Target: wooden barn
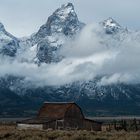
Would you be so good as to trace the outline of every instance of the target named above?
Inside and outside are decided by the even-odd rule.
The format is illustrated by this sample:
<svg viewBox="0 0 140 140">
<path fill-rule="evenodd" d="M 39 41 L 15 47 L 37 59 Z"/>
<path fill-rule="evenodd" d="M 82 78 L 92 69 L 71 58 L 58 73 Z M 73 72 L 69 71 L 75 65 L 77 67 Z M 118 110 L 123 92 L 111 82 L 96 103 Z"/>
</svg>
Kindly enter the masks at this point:
<svg viewBox="0 0 140 140">
<path fill-rule="evenodd" d="M 37 117 L 32 119 L 25 120 L 18 123 L 17 125 L 19 129 L 29 129 L 27 128 L 35 129 L 33 128 L 42 129 L 62 129 L 69 130 L 73 129 L 80 130 L 78 129 L 85 130 L 89 130 L 100 131 L 101 129 L 101 123 L 88 119 L 85 118 L 80 107 L 75 103 L 71 102 L 45 102 L 44 104 L 39 111 Z"/>
</svg>

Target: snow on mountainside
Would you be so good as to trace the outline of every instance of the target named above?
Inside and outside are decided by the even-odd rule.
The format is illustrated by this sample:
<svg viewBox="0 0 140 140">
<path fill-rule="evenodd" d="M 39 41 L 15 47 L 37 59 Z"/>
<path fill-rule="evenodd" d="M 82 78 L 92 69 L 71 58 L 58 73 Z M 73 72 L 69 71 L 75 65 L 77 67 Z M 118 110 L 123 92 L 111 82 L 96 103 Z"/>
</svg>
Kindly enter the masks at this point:
<svg viewBox="0 0 140 140">
<path fill-rule="evenodd" d="M 14 53 L 13 56 L 16 55 L 16 59 L 19 61 L 24 62 L 35 63 L 39 64 L 43 62 L 48 63 L 56 63 L 62 60 L 64 56 L 59 55 L 59 51 L 63 46 L 69 39 L 74 39 L 75 35 L 79 33 L 83 29 L 85 24 L 79 21 L 79 20 L 75 12 L 74 7 L 72 3 L 68 3 L 63 5 L 59 8 L 50 16 L 45 24 L 41 26 L 37 33 L 32 34 L 31 37 L 26 38 L 22 38 L 19 43 L 20 43 L 20 47 L 18 47 L 14 45 L 8 46 L 8 50 L 9 52 L 13 46 Z M 127 34 L 126 29 L 125 29 L 118 24 L 114 19 L 110 18 L 109 18 L 101 22 L 100 23 L 100 24 L 107 34 L 106 35 L 104 33 L 103 36 L 102 43 L 108 46 L 112 43 L 113 46 L 115 46 L 115 42 L 117 42 L 121 40 Z M 105 95 L 104 93 L 106 89 L 104 89 L 104 92 L 100 91 L 99 92 L 100 86 L 98 89 L 97 83 L 96 81 L 90 82 L 86 81 L 88 82 L 82 82 L 82 84 L 76 83 L 77 87 L 81 86 L 85 88 L 88 96 L 97 96 L 96 93 L 98 93 L 99 98 L 100 96 L 102 99 Z M 8 39 L 6 40 L 16 41 L 17 39 L 5 31 L 4 26 L 1 24 L 0 28 L 3 35 L 5 35 Z M 106 40 L 106 36 L 104 40 L 104 36 L 108 35 L 108 34 L 112 34 L 113 35 L 111 41 L 110 39 Z M 114 96 L 112 93 L 112 96 L 116 97 L 116 93 Z M 18 85 L 15 86 L 19 89 Z M 19 83 L 19 86 L 23 85 Z M 15 88 L 11 88 L 15 90 L 17 89 Z M 93 91 L 97 92 L 94 94 Z"/>
<path fill-rule="evenodd" d="M 80 22 L 74 10 L 74 7 L 72 3 L 68 3 L 63 5 L 59 8 L 50 16 L 45 24 L 41 26 L 37 33 L 34 34 L 29 38 L 25 40 L 21 41 L 21 45 L 24 46 L 32 46 L 37 45 L 37 53 L 34 60 L 37 63 L 45 62 L 48 63 L 55 62 L 59 62 L 62 58 L 64 56 L 59 56 L 58 54 L 59 50 L 65 43 L 68 38 L 72 38 L 73 37 L 84 27 L 84 23 Z"/>
<path fill-rule="evenodd" d="M 77 16 L 74 10 L 74 7 L 72 3 L 68 3 L 68 4 L 63 5 L 59 8 L 50 16 L 45 24 L 41 26 L 39 30 L 36 34 L 32 36 L 32 40 L 35 44 L 39 42 L 41 40 L 48 36 L 51 36 L 55 34 L 62 34 L 66 36 L 74 35 L 75 34 L 79 31 L 81 30 L 81 28 L 85 25 L 79 21 Z"/>
<path fill-rule="evenodd" d="M 63 56 L 59 56 L 58 53 L 60 48 L 64 45 L 66 40 L 69 38 L 73 37 L 77 33 L 83 28 L 84 24 L 79 21 L 77 16 L 74 10 L 74 6 L 70 3 L 63 5 L 58 9 L 48 18 L 48 21 L 44 25 L 40 27 L 39 31 L 32 37 L 33 44 L 38 44 L 38 47 L 37 58 L 39 62 L 47 62 L 45 63 L 57 62 L 61 60 Z"/>
<path fill-rule="evenodd" d="M 122 30 L 124 30 L 114 19 L 110 18 L 107 19 L 100 23 L 102 26 L 103 24 L 103 27 L 105 30 L 107 34 L 108 34 L 116 33 Z"/>
<path fill-rule="evenodd" d="M 6 31 L 3 24 L 1 22 L 0 25 L 0 54 L 2 55 L 15 56 L 18 48 L 19 47 L 19 43 L 18 39 Z"/>
<path fill-rule="evenodd" d="M 25 109 L 27 110 L 31 108 L 33 104 L 39 104 L 46 100 L 53 101 L 78 101 L 81 105 L 85 105 L 90 108 L 91 106 L 91 113 L 93 105 L 99 109 L 108 109 L 105 107 L 110 107 L 110 113 L 112 110 L 112 105 L 117 108 L 118 107 L 117 103 L 119 103 L 121 107 L 123 101 L 126 105 L 133 105 L 137 108 L 139 106 L 140 96 L 140 84 L 133 85 L 129 85 L 120 83 L 118 84 L 104 85 L 100 85 L 99 82 L 104 80 L 102 80 L 102 74 L 88 81 L 79 81 L 73 82 L 69 84 L 65 84 L 60 86 L 53 86 L 45 85 L 47 86 L 36 87 L 31 83 L 25 82 L 29 77 L 28 72 L 26 78 L 22 77 L 7 75 L 0 79 L 0 97 L 6 98 L 3 92 L 8 94 L 8 100 L 12 99 L 12 93 L 16 97 L 18 97 L 18 103 L 15 99 L 15 106 L 19 103 L 21 105 L 28 104 L 29 108 Z M 72 3 L 67 3 L 59 8 L 50 16 L 45 24 L 41 26 L 38 31 L 27 38 L 23 38 L 19 40 L 6 31 L 3 25 L 0 22 L 0 54 L 5 55 L 11 56 L 21 63 L 26 62 L 24 66 L 26 67 L 26 63 L 32 64 L 38 64 L 37 67 L 32 66 L 39 69 L 41 64 L 46 63 L 48 67 L 49 64 L 56 65 L 66 56 L 60 55 L 59 51 L 63 48 L 66 43 L 71 40 L 74 41 L 75 37 L 80 33 L 85 26 L 85 24 L 79 21 L 77 14 L 75 12 L 74 7 Z M 122 45 L 124 39 L 129 35 L 132 40 L 140 40 L 140 32 L 131 32 L 119 25 L 113 18 L 109 18 L 99 23 L 102 26 L 100 32 L 96 32 L 101 39 L 99 46 L 103 44 L 107 49 L 111 46 L 117 50 L 117 47 Z M 83 67 L 79 67 L 75 70 L 82 70 Z M 41 78 L 42 74 L 37 71 L 39 73 Z M 33 78 L 37 78 L 36 74 Z M 71 61 L 67 64 L 72 63 Z M 45 70 L 40 71 L 42 72 Z"/>
</svg>

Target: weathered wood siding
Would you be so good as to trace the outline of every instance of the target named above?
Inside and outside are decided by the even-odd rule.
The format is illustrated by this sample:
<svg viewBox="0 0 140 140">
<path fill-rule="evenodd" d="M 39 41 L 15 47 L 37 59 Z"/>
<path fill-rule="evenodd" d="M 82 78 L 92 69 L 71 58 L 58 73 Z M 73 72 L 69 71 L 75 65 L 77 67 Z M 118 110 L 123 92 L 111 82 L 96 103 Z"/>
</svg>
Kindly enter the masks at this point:
<svg viewBox="0 0 140 140">
<path fill-rule="evenodd" d="M 53 129 L 53 130 L 57 129 L 56 122 L 57 121 L 52 121 L 50 122 L 44 123 L 43 125 L 43 129 Z"/>
<path fill-rule="evenodd" d="M 101 124 L 90 120 L 85 119 L 84 122 L 83 128 L 86 130 L 100 131 L 101 131 Z"/>
<path fill-rule="evenodd" d="M 67 111 L 64 118 L 64 127 L 67 129 L 71 128 L 74 129 L 79 129 L 83 128 L 83 123 L 84 117 L 80 108 L 74 104 L 67 110 Z"/>
</svg>

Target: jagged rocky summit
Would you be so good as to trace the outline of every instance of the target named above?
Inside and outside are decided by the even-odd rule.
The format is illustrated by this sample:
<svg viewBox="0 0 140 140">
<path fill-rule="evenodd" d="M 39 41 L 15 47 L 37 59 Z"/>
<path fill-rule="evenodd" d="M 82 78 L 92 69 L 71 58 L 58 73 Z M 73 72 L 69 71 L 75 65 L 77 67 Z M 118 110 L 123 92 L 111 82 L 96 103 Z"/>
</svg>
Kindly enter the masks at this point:
<svg viewBox="0 0 140 140">
<path fill-rule="evenodd" d="M 80 22 L 75 12 L 74 7 L 72 3 L 68 3 L 68 4 L 63 5 L 59 8 L 50 16 L 45 24 L 41 26 L 38 32 L 32 36 L 31 35 L 31 39 L 30 39 L 33 45 L 37 44 L 37 53 L 36 58 L 37 62 L 44 62 L 49 63 L 54 62 L 58 62 L 61 60 L 62 56 L 59 56 L 57 52 L 58 52 L 60 48 L 64 45 L 66 40 L 73 37 L 83 28 L 84 24 L 85 23 Z"/>
</svg>

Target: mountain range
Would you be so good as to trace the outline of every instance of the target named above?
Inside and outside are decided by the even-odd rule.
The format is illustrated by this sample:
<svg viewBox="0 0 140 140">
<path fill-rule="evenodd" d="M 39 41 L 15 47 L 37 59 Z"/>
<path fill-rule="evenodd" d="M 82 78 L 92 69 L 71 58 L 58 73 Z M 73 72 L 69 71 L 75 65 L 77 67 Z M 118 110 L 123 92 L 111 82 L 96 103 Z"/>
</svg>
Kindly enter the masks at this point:
<svg viewBox="0 0 140 140">
<path fill-rule="evenodd" d="M 140 83 L 133 84 L 119 83 L 103 85 L 98 84 L 102 77 L 103 76 L 99 75 L 92 79 L 86 80 L 79 80 L 64 84 L 60 85 L 52 85 L 36 86 L 31 82 L 27 82 L 25 77 L 21 76 L 17 73 L 18 74 L 6 74 L 0 78 L 0 117 L 10 117 L 29 116 L 34 115 L 44 101 L 73 101 L 78 103 L 82 108 L 87 116 L 95 116 L 136 115 L 140 115 Z M 72 3 L 68 3 L 63 5 L 59 8 L 50 16 L 45 24 L 41 26 L 37 32 L 32 34 L 30 37 L 18 38 L 7 32 L 2 23 L 0 23 L 0 60 L 10 60 L 10 64 L 14 61 L 22 63 L 27 63 L 31 66 L 33 64 L 41 68 L 42 65 L 56 65 L 61 62 L 65 59 L 66 55 L 61 53 L 61 49 L 69 42 L 72 42 L 82 31 L 85 27 L 87 25 L 79 20 Z M 112 18 L 109 18 L 99 23 L 100 30 L 96 32 L 103 40 L 100 44 L 105 44 L 106 47 L 112 44 L 115 48 L 115 42 L 119 42 L 121 44 L 128 35 L 135 34 L 136 36 L 134 39 L 140 40 L 140 36 L 139 32 L 133 32 L 123 27 Z M 108 36 L 109 40 L 105 40 Z M 2 66 L 0 62 L 1 68 Z"/>
</svg>

